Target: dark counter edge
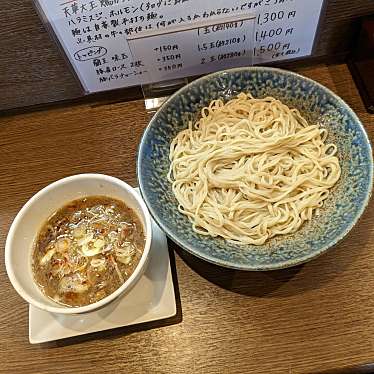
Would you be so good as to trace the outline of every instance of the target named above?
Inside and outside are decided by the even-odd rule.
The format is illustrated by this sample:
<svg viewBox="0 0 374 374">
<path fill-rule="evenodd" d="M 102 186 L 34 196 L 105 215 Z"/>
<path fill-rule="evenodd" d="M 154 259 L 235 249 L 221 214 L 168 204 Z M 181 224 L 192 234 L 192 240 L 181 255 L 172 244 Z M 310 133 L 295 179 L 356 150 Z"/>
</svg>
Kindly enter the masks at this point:
<svg viewBox="0 0 374 374">
<path fill-rule="evenodd" d="M 136 87 L 124 88 L 91 94 L 73 99 L 51 102 L 35 105 L 18 108 L 0 110 L 0 118 L 3 117 L 26 113 L 77 105 L 86 104 L 91 104 L 94 106 L 108 105 L 136 100 L 143 99 L 143 95 L 141 86 L 134 86 Z M 292 60 L 285 62 L 277 62 L 263 65 L 277 67 L 288 70 L 292 70 L 310 67 L 321 64 L 331 65 L 345 63 L 347 58 L 346 54 L 340 55 L 303 58 Z M 198 77 L 193 77 L 188 79 L 191 81 Z"/>
</svg>

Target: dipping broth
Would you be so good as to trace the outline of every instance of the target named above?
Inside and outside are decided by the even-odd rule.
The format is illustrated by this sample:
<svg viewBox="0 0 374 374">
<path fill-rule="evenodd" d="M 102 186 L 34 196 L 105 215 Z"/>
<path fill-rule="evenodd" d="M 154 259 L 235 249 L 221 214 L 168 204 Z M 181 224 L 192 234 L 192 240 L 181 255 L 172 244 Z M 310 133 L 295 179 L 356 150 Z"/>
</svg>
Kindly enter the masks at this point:
<svg viewBox="0 0 374 374">
<path fill-rule="evenodd" d="M 121 201 L 103 196 L 91 196 L 72 201 L 54 213 L 45 223 L 39 232 L 33 248 L 32 261 L 32 268 L 35 281 L 46 296 L 57 302 L 66 306 L 77 307 L 91 304 L 100 300 L 117 290 L 130 276 L 138 265 L 144 249 L 145 239 L 143 227 L 136 213 Z"/>
</svg>

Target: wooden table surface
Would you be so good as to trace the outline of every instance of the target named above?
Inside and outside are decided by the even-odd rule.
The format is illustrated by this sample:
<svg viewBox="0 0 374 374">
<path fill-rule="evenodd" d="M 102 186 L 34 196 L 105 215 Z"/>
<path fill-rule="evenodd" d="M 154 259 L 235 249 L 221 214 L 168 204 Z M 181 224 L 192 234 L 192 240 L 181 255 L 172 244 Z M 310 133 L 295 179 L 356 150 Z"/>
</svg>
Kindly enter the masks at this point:
<svg viewBox="0 0 374 374">
<path fill-rule="evenodd" d="M 339 246 L 320 257 L 302 266 L 286 270 L 263 273 L 240 272 L 220 268 L 196 259 L 169 243 L 175 254 L 172 258 L 172 265 L 176 273 L 175 284 L 178 309 L 177 316 L 164 321 L 114 330 L 42 345 L 30 345 L 28 341 L 28 306 L 13 289 L 7 277 L 4 264 L 4 250 L 0 254 L 0 373 L 7 373 L 267 373 L 374 373 L 374 323 L 374 199 L 360 222 Z M 143 108 L 143 102 L 114 103 L 114 104 L 69 106 L 0 119 L 0 248 L 4 248 L 7 232 L 14 217 L 23 204 L 37 191 L 51 182 L 69 175 L 87 172 L 97 172 L 116 176 L 136 186 L 135 164 L 137 145 L 149 118 Z M 373 142 L 374 138 L 374 116 L 366 113 L 346 65 L 320 66 L 298 69 L 299 72 L 320 82 L 339 94 L 360 116 Z"/>
</svg>

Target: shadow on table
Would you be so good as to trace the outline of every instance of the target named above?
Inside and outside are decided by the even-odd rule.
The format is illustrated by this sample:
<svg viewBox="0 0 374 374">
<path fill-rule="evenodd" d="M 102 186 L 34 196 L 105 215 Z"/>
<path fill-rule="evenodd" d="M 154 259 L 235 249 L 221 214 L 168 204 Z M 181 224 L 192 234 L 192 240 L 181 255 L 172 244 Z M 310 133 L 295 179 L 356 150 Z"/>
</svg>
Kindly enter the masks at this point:
<svg viewBox="0 0 374 374">
<path fill-rule="evenodd" d="M 98 339 L 114 339 L 118 337 L 122 337 L 134 333 L 153 329 L 172 325 L 180 323 L 183 319 L 181 302 L 177 274 L 176 270 L 175 255 L 173 250 L 169 248 L 169 253 L 172 276 L 176 302 L 176 315 L 169 318 L 128 326 L 116 328 L 111 330 L 102 331 L 65 339 L 59 340 L 58 341 L 41 344 L 44 348 L 49 348 L 51 349 L 63 346 L 83 343 L 89 340 Z"/>
<path fill-rule="evenodd" d="M 362 221 L 356 226 L 345 240 L 319 257 L 307 263 L 297 266 L 285 269 L 269 271 L 244 271 L 229 269 L 212 264 L 196 257 L 186 251 L 183 250 L 169 239 L 169 248 L 174 249 L 187 266 L 204 278 L 210 282 L 220 287 L 239 294 L 258 297 L 287 297 L 301 293 L 306 291 L 323 287 L 355 263 L 360 260 L 360 254 L 366 249 L 367 236 L 364 231 L 368 229 L 367 222 Z"/>
<path fill-rule="evenodd" d="M 374 373 L 374 364 L 362 364 L 362 365 L 347 367 L 346 368 L 334 369 L 323 371 L 315 371 L 315 374 L 370 374 Z"/>
<path fill-rule="evenodd" d="M 221 267 L 205 261 L 183 250 L 169 239 L 168 247 L 174 249 L 181 258 L 191 269 L 210 282 L 228 290 L 245 295 L 263 297 L 277 289 L 283 284 L 287 282 L 295 276 L 299 272 L 303 265 L 284 270 L 278 270 L 266 272 L 254 272 L 235 270 Z"/>
</svg>

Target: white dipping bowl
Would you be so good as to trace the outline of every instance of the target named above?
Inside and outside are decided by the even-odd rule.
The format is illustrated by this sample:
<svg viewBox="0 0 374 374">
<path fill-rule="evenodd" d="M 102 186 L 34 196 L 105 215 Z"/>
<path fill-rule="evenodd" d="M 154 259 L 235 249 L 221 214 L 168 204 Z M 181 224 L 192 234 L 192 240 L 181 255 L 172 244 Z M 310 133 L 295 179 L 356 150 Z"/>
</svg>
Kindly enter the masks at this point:
<svg viewBox="0 0 374 374">
<path fill-rule="evenodd" d="M 135 190 L 126 183 L 116 178 L 99 174 L 82 174 L 65 178 L 55 182 L 42 189 L 29 200 L 18 213 L 11 226 L 7 237 L 5 249 L 5 263 L 8 276 L 13 286 L 20 296 L 32 305 L 48 312 L 66 314 L 77 314 L 91 312 L 104 306 L 127 292 L 133 287 L 145 270 L 148 260 L 152 237 L 151 220 L 150 215 L 143 201 Z M 140 219 L 143 226 L 146 240 L 144 249 L 141 259 L 134 272 L 125 283 L 114 292 L 101 300 L 90 305 L 79 307 L 66 307 L 53 301 L 43 294 L 34 280 L 32 272 L 32 255 L 33 245 L 37 235 L 42 226 L 51 214 L 72 200 L 94 195 L 101 195 L 118 199 L 124 201 L 126 205 L 135 211 Z"/>
</svg>

